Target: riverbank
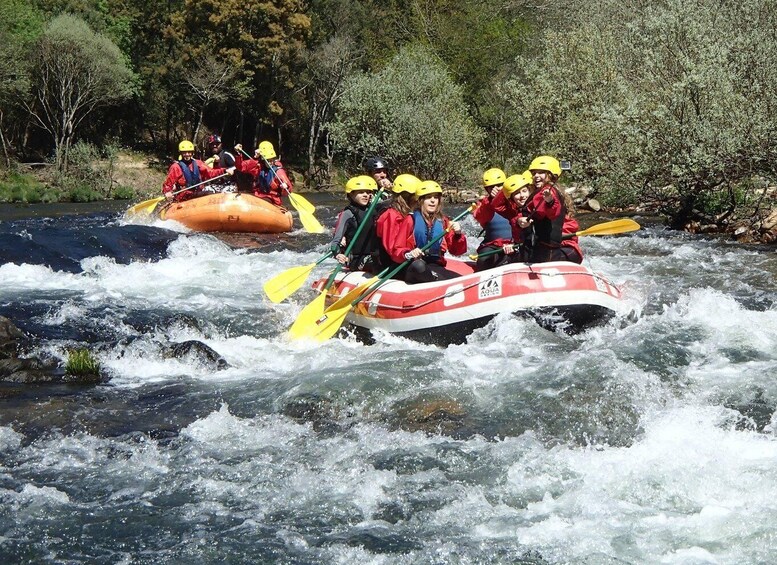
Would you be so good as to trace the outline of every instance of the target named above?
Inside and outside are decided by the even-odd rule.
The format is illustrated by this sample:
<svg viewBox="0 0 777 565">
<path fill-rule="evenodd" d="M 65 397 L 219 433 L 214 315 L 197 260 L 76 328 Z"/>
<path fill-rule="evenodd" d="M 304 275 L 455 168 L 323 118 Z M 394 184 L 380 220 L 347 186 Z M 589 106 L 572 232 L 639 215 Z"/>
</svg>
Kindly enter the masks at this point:
<svg viewBox="0 0 777 565">
<path fill-rule="evenodd" d="M 131 151 L 120 151 L 108 160 L 95 160 L 90 166 L 96 174 L 92 177 L 79 172 L 78 178 L 65 181 L 55 176 L 50 165 L 43 163 L 18 164 L 15 170 L 0 172 L 0 201 L 22 206 L 39 203 L 48 205 L 39 209 L 47 213 L 57 214 L 56 206 L 63 203 L 114 202 L 95 209 L 126 209 L 132 204 L 159 196 L 159 189 L 166 175 L 168 165 L 152 155 Z M 689 233 L 728 237 L 740 243 L 773 245 L 777 243 L 777 187 L 766 186 L 754 191 L 747 208 L 741 207 L 716 217 L 709 217 L 699 212 L 696 219 L 686 222 L 681 229 Z M 615 216 L 636 215 L 660 216 L 661 202 L 647 202 L 631 208 L 603 208 L 588 187 L 573 185 L 564 187 L 572 197 L 578 211 L 606 212 Z M 482 195 L 478 185 L 474 188 L 448 188 L 445 193 L 446 201 L 454 203 L 473 202 Z M 340 189 L 307 191 L 302 177 L 290 170 L 297 193 L 338 193 Z"/>
</svg>

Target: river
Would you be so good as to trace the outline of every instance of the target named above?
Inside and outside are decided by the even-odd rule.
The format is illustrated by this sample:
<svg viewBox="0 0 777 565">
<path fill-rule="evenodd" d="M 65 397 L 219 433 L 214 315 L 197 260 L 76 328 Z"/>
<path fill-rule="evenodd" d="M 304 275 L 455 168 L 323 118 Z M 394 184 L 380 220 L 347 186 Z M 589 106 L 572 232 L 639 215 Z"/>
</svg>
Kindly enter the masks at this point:
<svg viewBox="0 0 777 565">
<path fill-rule="evenodd" d="M 0 209 L 0 312 L 37 339 L 35 353 L 64 360 L 70 348 L 88 346 L 101 362 L 107 381 L 95 387 L 47 386 L 7 389 L 0 399 L 0 560 L 4 563 L 374 563 L 378 564 L 561 563 L 769 563 L 777 553 L 777 291 L 777 256 L 773 250 L 667 231 L 657 224 L 626 236 L 581 238 L 587 265 L 621 286 L 632 313 L 576 335 L 547 331 L 531 320 L 502 314 L 459 345 L 441 348 L 382 334 L 372 346 L 347 337 L 320 344 L 287 341 L 285 331 L 314 293 L 306 286 L 285 303 L 272 304 L 263 297 L 262 282 L 289 267 L 315 262 L 326 249 L 326 236 L 303 233 L 214 237 L 163 224 L 130 225 L 120 218 L 123 207 L 4 207 Z M 221 371 L 195 358 L 164 355 L 170 342 L 204 341 L 230 364 Z M 320 197 L 316 216 L 331 227 L 340 204 L 336 198 Z M 471 219 L 464 223 L 474 250 L 477 230 Z"/>
</svg>

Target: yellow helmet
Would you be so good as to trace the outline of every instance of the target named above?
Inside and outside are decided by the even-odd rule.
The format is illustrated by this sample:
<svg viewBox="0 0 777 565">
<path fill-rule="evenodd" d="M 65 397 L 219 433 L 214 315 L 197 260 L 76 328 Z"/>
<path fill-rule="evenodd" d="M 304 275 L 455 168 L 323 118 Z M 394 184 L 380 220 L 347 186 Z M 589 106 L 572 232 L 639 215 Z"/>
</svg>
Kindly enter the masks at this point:
<svg viewBox="0 0 777 565">
<path fill-rule="evenodd" d="M 417 189 L 416 193 L 416 197 L 420 198 L 427 195 L 436 193 L 442 195 L 442 189 L 440 185 L 436 182 L 432 180 L 428 180 L 420 183 Z"/>
<path fill-rule="evenodd" d="M 524 173 L 512 175 L 505 180 L 502 190 L 506 198 L 510 199 L 515 192 L 524 187 L 532 184 L 532 179 L 531 175 L 527 170 Z"/>
<path fill-rule="evenodd" d="M 393 182 L 392 192 L 397 193 L 407 192 L 413 194 L 415 194 L 421 182 L 418 178 L 410 174 L 399 174 Z"/>
<path fill-rule="evenodd" d="M 258 150 L 259 154 L 266 160 L 275 159 L 277 155 L 271 142 L 267 141 L 262 141 L 259 145 Z"/>
<path fill-rule="evenodd" d="M 359 175 L 348 180 L 345 186 L 345 191 L 347 195 L 354 191 L 362 191 L 366 190 L 373 191 L 377 190 L 377 186 L 376 182 L 372 177 L 365 175 Z"/>
<path fill-rule="evenodd" d="M 544 155 L 536 158 L 532 161 L 529 167 L 530 171 L 540 170 L 549 172 L 557 177 L 561 176 L 561 168 L 558 160 L 551 156 Z"/>
<path fill-rule="evenodd" d="M 186 140 L 179 142 L 178 151 L 181 152 L 191 152 L 195 151 L 195 147 L 193 143 L 190 141 Z"/>
<path fill-rule="evenodd" d="M 502 184 L 506 181 L 506 176 L 503 170 L 496 168 L 492 168 L 485 171 L 483 175 L 483 187 L 489 187 Z"/>
</svg>

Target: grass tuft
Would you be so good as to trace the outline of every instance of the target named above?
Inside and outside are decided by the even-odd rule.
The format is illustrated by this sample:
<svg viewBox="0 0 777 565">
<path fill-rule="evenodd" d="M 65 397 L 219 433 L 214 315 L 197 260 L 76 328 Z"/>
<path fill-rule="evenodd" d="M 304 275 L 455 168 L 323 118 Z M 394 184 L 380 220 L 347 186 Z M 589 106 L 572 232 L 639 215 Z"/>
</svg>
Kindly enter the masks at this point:
<svg viewBox="0 0 777 565">
<path fill-rule="evenodd" d="M 89 350 L 83 348 L 81 349 L 70 350 L 65 367 L 66 374 L 75 377 L 90 377 L 95 380 L 99 379 L 99 375 L 100 367 L 99 363 Z"/>
</svg>

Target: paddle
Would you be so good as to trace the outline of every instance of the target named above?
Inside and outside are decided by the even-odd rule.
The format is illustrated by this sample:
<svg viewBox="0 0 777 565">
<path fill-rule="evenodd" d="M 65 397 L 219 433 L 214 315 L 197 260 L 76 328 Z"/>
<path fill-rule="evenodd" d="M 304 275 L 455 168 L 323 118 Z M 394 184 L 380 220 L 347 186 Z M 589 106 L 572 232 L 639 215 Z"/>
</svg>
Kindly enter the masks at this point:
<svg viewBox="0 0 777 565">
<path fill-rule="evenodd" d="M 630 232 L 639 230 L 641 227 L 637 222 L 631 219 L 626 218 L 600 223 L 575 233 L 576 236 L 601 235 L 612 235 Z"/>
<path fill-rule="evenodd" d="M 636 221 L 629 219 L 618 219 L 594 225 L 584 230 L 578 231 L 573 234 L 567 234 L 563 237 L 567 239 L 574 236 L 603 235 L 612 235 L 630 232 L 639 230 L 641 227 Z M 480 254 L 472 254 L 468 256 L 472 260 L 476 260 L 480 257 L 484 257 L 502 252 L 502 248 L 486 251 Z"/>
<path fill-rule="evenodd" d="M 304 228 L 308 233 L 323 233 L 325 230 L 313 214 L 315 210 L 315 206 L 302 196 L 290 192 L 287 188 L 283 188 L 292 205 L 297 211 Z M 277 176 L 269 161 L 259 154 L 265 165 L 271 173 L 275 180 Z M 247 158 L 251 159 L 250 155 L 240 148 L 240 152 L 244 154 Z"/>
<path fill-rule="evenodd" d="M 140 214 L 150 215 L 155 209 L 158 204 L 166 199 L 166 196 L 159 197 L 141 202 L 129 208 L 125 213 L 129 215 L 142 215 Z M 173 196 L 185 191 L 192 189 L 207 183 L 226 176 L 230 176 L 228 172 L 223 174 L 173 192 L 170 194 Z"/>
<path fill-rule="evenodd" d="M 313 269 L 322 262 L 334 254 L 329 251 L 315 262 L 308 265 L 293 267 L 284 271 L 267 281 L 263 286 L 264 291 L 272 302 L 279 303 L 299 289 Z"/>
<path fill-rule="evenodd" d="M 317 297 L 305 306 L 296 319 L 290 329 L 290 333 L 295 334 L 301 331 L 300 326 L 306 323 L 306 320 L 317 319 L 323 316 L 325 307 L 327 292 L 332 285 L 338 272 L 342 269 L 343 265 L 338 263 L 329 276 L 324 286 Z M 365 213 L 365 215 L 359 224 L 354 235 L 349 242 L 347 246 L 344 255 L 349 256 L 357 240 L 363 229 L 368 223 L 383 193 L 382 187 L 372 198 L 371 202 Z"/>
<path fill-rule="evenodd" d="M 358 285 L 327 308 L 322 316 L 316 319 L 304 319 L 300 316 L 295 324 L 294 332 L 290 331 L 290 336 L 294 339 L 307 338 L 322 342 L 327 340 L 336 334 L 351 308 L 377 289 L 381 284 L 395 275 L 409 264 L 414 259 L 408 259 L 394 268 L 386 268 L 378 275 Z M 450 224 L 449 227 L 422 247 L 420 251 L 425 251 L 430 248 L 446 235 L 450 230 Z M 458 221 L 475 209 L 476 204 L 472 204 L 469 208 L 451 220 L 451 224 Z"/>
</svg>

